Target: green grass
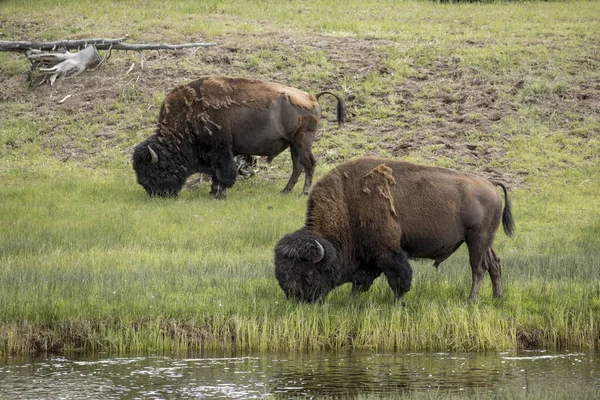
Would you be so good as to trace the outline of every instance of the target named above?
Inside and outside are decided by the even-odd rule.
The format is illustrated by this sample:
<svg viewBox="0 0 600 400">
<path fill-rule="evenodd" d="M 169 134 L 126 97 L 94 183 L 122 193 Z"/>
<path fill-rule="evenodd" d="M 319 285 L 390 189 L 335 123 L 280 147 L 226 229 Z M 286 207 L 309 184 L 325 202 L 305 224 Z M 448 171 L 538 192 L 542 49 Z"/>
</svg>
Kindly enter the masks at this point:
<svg viewBox="0 0 600 400">
<path fill-rule="evenodd" d="M 519 232 L 515 240 L 498 236 L 497 249 L 503 260 L 506 298 L 498 302 L 491 299 L 491 285 L 485 284 L 478 305 L 466 305 L 471 274 L 463 251 L 435 271 L 428 262 L 415 262 L 415 278 L 406 309 L 396 306 L 384 279 L 359 299 L 349 299 L 349 287 L 341 287 L 320 304 L 306 306 L 286 300 L 273 277 L 272 247 L 280 237 L 302 225 L 304 197 L 279 195 L 277 184 L 246 181 L 238 183 L 223 203 L 209 198 L 206 184 L 196 191 L 184 191 L 178 200 L 148 199 L 127 171 L 108 171 L 101 173 L 49 163 L 44 174 L 15 168 L 3 178 L 11 183 L 0 190 L 5 205 L 0 216 L 1 227 L 0 318 L 3 322 L 4 352 L 27 352 L 29 346 L 57 351 L 74 347 L 88 351 L 107 350 L 113 352 L 193 349 L 198 347 L 273 350 L 296 350 L 350 347 L 380 349 L 465 350 L 514 348 L 522 334 L 536 346 L 553 348 L 597 346 L 600 303 L 597 275 L 598 224 L 581 224 L 582 213 L 598 215 L 598 210 L 584 208 L 599 186 L 581 185 L 579 192 L 554 193 L 544 188 L 513 193 Z"/>
<path fill-rule="evenodd" d="M 597 85 L 600 2 L 437 5 L 432 2 L 357 1 L 302 3 L 284 1 L 250 2 L 239 0 L 223 2 L 123 2 L 94 7 L 88 2 L 23 1 L 3 2 L 0 23 L 3 40 L 52 40 L 130 35 L 129 43 L 174 43 L 216 41 L 218 47 L 190 52 L 147 52 L 144 70 L 137 54 L 117 52 L 97 70 L 50 86 L 28 86 L 24 79 L 28 66 L 21 56 L 0 52 L 0 355 L 44 351 L 126 352 L 213 349 L 290 350 L 353 348 L 387 350 L 497 350 L 521 347 L 568 348 L 598 348 L 600 335 L 600 133 Z M 415 278 L 404 309 L 394 304 L 391 290 L 382 278 L 361 298 L 349 298 L 350 287 L 340 287 L 319 304 L 305 305 L 286 300 L 274 277 L 273 246 L 282 236 L 302 226 L 306 201 L 297 188 L 291 196 L 279 195 L 291 170 L 288 154 L 276 158 L 272 167 L 234 185 L 224 202 L 211 199 L 207 182 L 185 189 L 177 199 L 150 199 L 136 182 L 130 163 L 131 147 L 152 133 L 162 98 L 173 86 L 204 74 L 242 75 L 281 81 L 310 91 L 329 90 L 344 95 L 348 106 L 348 123 L 338 130 L 332 100 L 323 100 L 324 119 L 314 148 L 319 176 L 340 162 L 366 154 L 375 154 L 494 176 L 509 183 L 518 233 L 512 240 L 498 232 L 495 248 L 502 260 L 505 298 L 493 301 L 488 278 L 476 305 L 466 304 L 471 278 L 464 248 L 435 270 L 427 261 L 414 261 Z M 139 65 L 126 75 L 132 63 Z"/>
<path fill-rule="evenodd" d="M 575 385 L 569 385 L 566 387 L 556 388 L 538 387 L 526 387 L 522 389 L 511 388 L 489 389 L 477 388 L 457 391 L 436 388 L 420 391 L 406 391 L 383 395 L 376 393 L 367 393 L 356 396 L 336 397 L 361 400 L 365 399 L 388 400 L 408 399 L 425 400 L 437 399 L 448 400 L 473 399 L 499 400 L 504 399 L 554 400 L 569 399 L 592 400 L 596 398 L 598 393 L 595 390 Z M 317 395 L 317 399 L 322 398 Z"/>
</svg>

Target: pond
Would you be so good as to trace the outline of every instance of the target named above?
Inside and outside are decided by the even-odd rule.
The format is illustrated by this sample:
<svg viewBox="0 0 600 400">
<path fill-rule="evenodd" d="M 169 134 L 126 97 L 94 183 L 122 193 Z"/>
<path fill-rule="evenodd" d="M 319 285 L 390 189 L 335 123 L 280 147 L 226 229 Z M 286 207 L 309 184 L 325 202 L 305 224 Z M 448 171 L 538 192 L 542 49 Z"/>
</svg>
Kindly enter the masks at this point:
<svg viewBox="0 0 600 400">
<path fill-rule="evenodd" d="M 391 353 L 371 351 L 277 354 L 228 354 L 208 352 L 191 356 L 171 356 L 157 355 L 130 357 L 77 357 L 7 358 L 0 360 L 0 399 L 82 399 L 87 398 L 120 399 L 257 398 L 354 397 L 358 395 L 383 397 L 401 394 L 440 393 L 472 394 L 530 392 L 581 394 L 594 398 L 600 393 L 600 353 L 587 351 L 555 353 L 542 351 L 474 353 Z"/>
</svg>

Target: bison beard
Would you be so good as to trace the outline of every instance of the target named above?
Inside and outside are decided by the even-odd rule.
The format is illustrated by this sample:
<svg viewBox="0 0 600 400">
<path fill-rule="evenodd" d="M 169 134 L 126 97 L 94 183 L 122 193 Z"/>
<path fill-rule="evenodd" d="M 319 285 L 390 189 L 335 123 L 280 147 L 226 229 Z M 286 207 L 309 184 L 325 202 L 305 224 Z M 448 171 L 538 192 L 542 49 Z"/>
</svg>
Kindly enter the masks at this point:
<svg viewBox="0 0 600 400">
<path fill-rule="evenodd" d="M 212 180 L 211 193 L 217 198 L 225 198 L 226 189 L 234 185 L 238 174 L 235 156 L 267 156 L 269 161 L 289 147 L 294 171 L 283 191 L 287 193 L 293 189 L 301 173 L 305 172 L 305 182 L 303 192 L 308 193 L 316 163 L 312 151 L 312 144 L 320 118 L 319 96 L 329 93 L 337 98 L 338 123 L 343 124 L 345 110 L 342 100 L 330 92 L 311 94 L 275 83 L 240 78 L 220 77 L 205 77 L 178 87 L 167 95 L 161 107 L 156 133 L 135 147 L 133 157 L 133 165 L 138 181 L 150 196 L 176 196 L 190 175 L 199 172 L 209 174 Z"/>
<path fill-rule="evenodd" d="M 287 297 L 309 302 L 322 298 L 337 286 L 351 282 L 353 295 L 367 290 L 378 276 L 384 273 L 397 300 L 404 303 L 404 296 L 411 288 L 412 270 L 409 264 L 409 257 L 434 259 L 437 266 L 455 252 L 462 243 L 468 243 L 473 282 L 468 300 L 476 302 L 485 271 L 489 273 L 492 280 L 494 298 L 502 296 L 500 261 L 491 246 L 501 219 L 507 235 L 513 235 L 514 225 L 507 190 L 503 184 L 472 175 L 441 168 L 422 166 L 406 162 L 373 158 L 363 158 L 339 166 L 319 180 L 309 195 L 305 227 L 283 237 L 275 247 L 275 274 L 279 284 Z M 505 207 L 502 211 L 502 197 L 494 186 L 501 186 L 505 196 Z M 324 254 L 317 254 L 320 248 Z"/>
</svg>

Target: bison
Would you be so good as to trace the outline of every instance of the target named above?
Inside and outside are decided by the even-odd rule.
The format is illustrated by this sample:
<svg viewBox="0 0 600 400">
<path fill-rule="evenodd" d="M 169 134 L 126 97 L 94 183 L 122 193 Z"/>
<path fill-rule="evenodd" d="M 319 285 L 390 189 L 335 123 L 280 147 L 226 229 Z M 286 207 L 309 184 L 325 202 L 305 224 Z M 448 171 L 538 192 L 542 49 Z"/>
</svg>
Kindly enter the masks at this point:
<svg viewBox="0 0 600 400">
<path fill-rule="evenodd" d="M 155 134 L 136 146 L 133 155 L 133 166 L 139 183 L 150 196 L 176 196 L 188 177 L 196 172 L 209 174 L 212 178 L 211 193 L 217 198 L 225 198 L 226 189 L 234 185 L 237 175 L 235 156 L 267 156 L 268 162 L 289 147 L 293 165 L 293 172 L 283 192 L 291 192 L 303 170 L 305 174 L 304 192 L 308 194 L 316 162 L 312 152 L 312 145 L 320 118 L 321 109 L 317 99 L 328 93 L 337 99 L 337 120 L 340 125 L 344 122 L 345 109 L 342 98 L 328 91 L 312 94 L 276 83 L 249 79 L 217 76 L 201 78 L 177 87 L 167 95 L 161 107 Z"/>
<path fill-rule="evenodd" d="M 486 270 L 491 276 L 494 297 L 502 297 L 501 272 L 500 261 L 491 246 L 501 219 L 506 234 L 511 236 L 515 228 L 507 189 L 502 183 L 444 168 L 425 166 L 402 161 L 377 158 L 362 158 L 338 166 L 320 179 L 313 188 L 308 199 L 305 226 L 279 240 L 274 249 L 275 274 L 280 286 L 288 298 L 311 302 L 323 297 L 337 286 L 351 282 L 353 294 L 366 291 L 382 272 L 385 276 L 397 299 L 404 305 L 404 295 L 410 290 L 412 278 L 410 258 L 432 258 L 436 267 L 458 249 L 463 242 L 467 242 L 472 272 L 472 286 L 468 301 L 476 301 Z M 502 211 L 502 197 L 495 186 L 500 186 L 504 192 L 505 205 Z"/>
</svg>

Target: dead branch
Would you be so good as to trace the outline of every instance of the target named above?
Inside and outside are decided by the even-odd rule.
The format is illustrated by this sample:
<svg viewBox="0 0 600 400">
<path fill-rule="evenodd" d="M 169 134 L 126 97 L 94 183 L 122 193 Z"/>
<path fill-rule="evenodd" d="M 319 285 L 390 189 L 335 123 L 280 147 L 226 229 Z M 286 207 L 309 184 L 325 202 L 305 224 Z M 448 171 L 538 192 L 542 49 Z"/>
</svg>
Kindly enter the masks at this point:
<svg viewBox="0 0 600 400">
<path fill-rule="evenodd" d="M 122 42 L 126 40 L 127 36 L 116 39 L 92 39 L 70 40 L 48 42 L 0 41 L 0 51 L 19 51 L 21 52 L 34 49 L 40 50 L 51 51 L 59 49 L 64 49 L 71 50 L 75 49 L 79 50 L 84 48 L 91 44 L 95 46 L 97 50 L 107 50 L 111 48 L 114 50 L 133 50 L 137 51 L 148 50 L 156 50 L 165 49 L 170 50 L 199 47 L 211 47 L 216 46 L 216 43 L 190 43 L 177 45 L 163 44 L 123 44 Z"/>
<path fill-rule="evenodd" d="M 44 76 L 40 84 L 45 82 L 49 78 L 51 86 L 59 78 L 66 78 L 78 75 L 93 65 L 100 66 L 105 60 L 109 58 L 112 50 L 138 51 L 140 55 L 140 64 L 143 69 L 144 63 L 143 50 L 158 50 L 163 49 L 170 50 L 216 46 L 216 43 L 189 43 L 177 45 L 163 44 L 122 44 L 127 36 L 115 39 L 92 39 L 70 40 L 50 42 L 22 42 L 0 41 L 0 51 L 26 51 L 27 58 L 31 63 L 31 68 L 26 79 L 31 82 L 33 73 L 37 67 Z M 97 50 L 108 50 L 108 54 L 101 60 Z M 59 53 L 45 53 L 41 50 L 53 51 L 58 49 L 64 51 Z M 72 53 L 65 51 L 69 49 L 82 49 L 78 52 Z M 132 66 L 127 73 L 131 72 Z"/>
<path fill-rule="evenodd" d="M 108 51 L 99 63 L 93 68 L 89 68 L 88 70 L 90 71 L 94 71 L 100 67 L 111 55 L 112 46 L 110 47 L 109 47 Z"/>
<path fill-rule="evenodd" d="M 134 50 L 138 51 L 149 50 L 159 50 L 164 49 L 171 50 L 188 48 L 201 47 L 212 47 L 216 46 L 216 43 L 190 43 L 177 45 L 161 44 L 130 44 L 118 43 L 113 46 L 113 50 Z M 97 46 L 98 49 L 102 50 L 104 47 Z"/>
<path fill-rule="evenodd" d="M 127 36 L 115 39 L 106 39 L 100 38 L 92 39 L 70 40 L 47 42 L 36 42 L 14 41 L 0 41 L 0 51 L 17 51 L 22 52 L 34 49 L 48 51 L 54 51 L 58 49 L 75 50 L 79 50 L 84 48 L 91 44 L 102 50 L 107 49 L 111 46 L 126 40 Z"/>
<path fill-rule="evenodd" d="M 72 94 L 68 94 L 68 95 L 64 97 L 64 98 L 59 101 L 58 100 L 58 104 L 62 104 L 63 103 L 69 98 L 73 95 Z"/>
<path fill-rule="evenodd" d="M 89 45 L 85 48 L 77 53 L 64 52 L 66 53 L 43 53 L 38 50 L 31 50 L 26 57 L 32 62 L 32 72 L 38 65 L 41 73 L 46 75 L 40 84 L 44 82 L 48 77 L 52 86 L 57 78 L 66 78 L 79 75 L 89 67 L 99 62 L 101 58 L 93 45 Z"/>
</svg>

